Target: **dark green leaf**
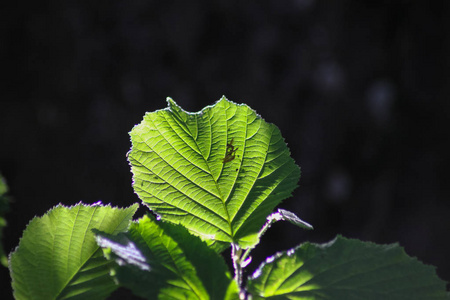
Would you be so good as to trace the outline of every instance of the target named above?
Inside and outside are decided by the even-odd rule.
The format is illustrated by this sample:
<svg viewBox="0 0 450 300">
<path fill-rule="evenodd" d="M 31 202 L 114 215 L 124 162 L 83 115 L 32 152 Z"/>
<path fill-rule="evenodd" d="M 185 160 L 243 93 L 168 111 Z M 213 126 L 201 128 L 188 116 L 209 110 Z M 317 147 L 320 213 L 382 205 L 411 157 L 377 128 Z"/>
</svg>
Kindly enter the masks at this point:
<svg viewBox="0 0 450 300">
<path fill-rule="evenodd" d="M 190 234 L 186 229 L 181 226 L 154 220 L 153 217 L 144 216 L 139 222 L 131 224 L 129 232 L 114 236 L 98 232 L 97 237 L 98 244 L 105 249 L 105 256 L 116 262 L 113 268 L 113 273 L 117 281 L 122 285 L 132 290 L 134 294 L 149 299 L 236 299 L 237 288 L 222 257 L 209 247 L 197 237 Z"/>
<path fill-rule="evenodd" d="M 318 299 L 349 300 L 403 300 L 446 299 L 445 283 L 436 276 L 434 267 L 424 265 L 414 258 L 409 257 L 402 248 L 395 244 L 391 245 L 377 245 L 372 243 L 338 237 L 328 244 L 321 245 L 306 243 L 297 248 L 274 256 L 267 259 L 248 281 L 248 289 L 255 299 L 305 299 L 314 300 Z"/>
</svg>

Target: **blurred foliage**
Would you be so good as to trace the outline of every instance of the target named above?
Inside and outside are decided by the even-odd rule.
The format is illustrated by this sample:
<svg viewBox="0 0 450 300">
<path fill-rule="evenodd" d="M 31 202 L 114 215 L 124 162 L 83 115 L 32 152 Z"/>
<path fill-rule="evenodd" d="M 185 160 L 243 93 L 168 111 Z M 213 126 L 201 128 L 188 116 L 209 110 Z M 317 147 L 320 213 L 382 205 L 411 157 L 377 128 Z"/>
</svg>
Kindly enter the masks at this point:
<svg viewBox="0 0 450 300">
<path fill-rule="evenodd" d="M 2 242 L 3 236 L 3 228 L 7 226 L 7 222 L 5 217 L 6 213 L 8 213 L 10 209 L 10 208 L 9 204 L 10 200 L 9 196 L 7 195 L 9 190 L 5 180 L 3 176 L 0 173 L 0 262 L 3 266 L 7 267 L 8 263 L 3 246 Z"/>
</svg>

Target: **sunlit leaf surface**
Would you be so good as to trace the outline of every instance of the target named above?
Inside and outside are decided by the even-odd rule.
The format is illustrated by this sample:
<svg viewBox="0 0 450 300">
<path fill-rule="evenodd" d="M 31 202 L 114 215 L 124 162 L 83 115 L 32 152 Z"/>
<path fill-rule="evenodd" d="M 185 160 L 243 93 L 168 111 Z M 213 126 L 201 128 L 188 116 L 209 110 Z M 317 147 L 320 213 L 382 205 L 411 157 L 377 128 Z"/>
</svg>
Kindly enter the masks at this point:
<svg viewBox="0 0 450 300">
<path fill-rule="evenodd" d="M 136 204 L 128 208 L 122 209 L 99 205 L 93 206 L 79 204 L 71 207 L 57 206 L 41 217 L 35 217 L 29 224 L 24 232 L 19 245 L 10 257 L 10 269 L 15 299 L 105 299 L 117 286 L 109 275 L 108 261 L 103 257 L 102 252 L 96 242 L 92 229 L 98 229 L 111 234 L 115 234 L 126 231 L 137 208 Z"/>
<path fill-rule="evenodd" d="M 297 184 L 300 174 L 300 169 L 294 162 L 278 128 L 274 125 L 266 122 L 246 105 L 238 105 L 223 98 L 214 105 L 208 107 L 197 113 L 184 112 L 173 100 L 168 99 L 169 108 L 146 114 L 143 121 L 130 132 L 132 148 L 128 155 L 133 175 L 133 186 L 135 191 L 142 200 L 147 205 L 164 220 L 186 226 L 189 230 L 205 239 L 213 239 L 217 244 L 235 242 L 244 248 L 254 246 L 258 241 L 257 233 L 276 205 L 289 196 Z"/>
</svg>

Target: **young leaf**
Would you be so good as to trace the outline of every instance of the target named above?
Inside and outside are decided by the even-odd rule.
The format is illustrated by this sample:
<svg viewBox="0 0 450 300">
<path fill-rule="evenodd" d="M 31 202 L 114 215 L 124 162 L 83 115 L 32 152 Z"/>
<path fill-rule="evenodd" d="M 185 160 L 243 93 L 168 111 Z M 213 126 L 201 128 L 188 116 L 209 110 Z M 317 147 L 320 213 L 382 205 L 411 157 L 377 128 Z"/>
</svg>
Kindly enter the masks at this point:
<svg viewBox="0 0 450 300">
<path fill-rule="evenodd" d="M 91 206 L 78 204 L 71 207 L 66 207 L 59 205 L 49 211 L 42 217 L 35 217 L 29 224 L 25 230 L 17 248 L 10 256 L 10 271 L 15 299 L 104 299 L 117 287 L 109 274 L 108 261 L 102 256 L 102 252 L 96 243 L 92 229 L 96 228 L 114 235 L 127 229 L 138 206 L 134 205 L 124 209 L 119 209 L 108 206 Z"/>
<path fill-rule="evenodd" d="M 112 274 L 121 285 L 132 290 L 134 294 L 149 299 L 227 299 L 236 299 L 237 289 L 236 283 L 232 280 L 223 258 L 197 237 L 190 234 L 186 229 L 181 226 L 154 220 L 151 216 L 146 216 L 131 225 L 129 231 L 115 236 L 97 232 L 97 241 L 100 246 L 105 249 L 105 256 L 110 260 L 115 260 Z"/>
<path fill-rule="evenodd" d="M 277 213 L 280 215 L 276 217 L 280 220 L 282 220 L 287 221 L 295 225 L 304 229 L 313 229 L 313 226 L 306 222 L 302 220 L 296 215 L 292 212 L 282 209 L 278 209 Z"/>
<path fill-rule="evenodd" d="M 414 258 L 409 257 L 398 244 L 386 245 L 377 245 L 373 243 L 339 237 L 327 244 L 321 245 L 306 243 L 295 249 L 270 257 L 259 268 L 248 281 L 248 291 L 253 295 L 253 299 L 324 299 L 369 300 L 374 299 L 393 300 L 446 299 L 445 282 L 439 279 L 435 273 L 434 267 L 424 265 Z"/>
<path fill-rule="evenodd" d="M 133 188 L 144 203 L 164 220 L 183 225 L 193 233 L 205 239 L 213 239 L 219 243 L 238 243 L 241 248 L 253 247 L 258 241 L 258 233 L 266 218 L 277 204 L 289 196 L 297 184 L 300 174 L 300 169 L 294 162 L 278 128 L 274 125 L 266 122 L 246 105 L 238 105 L 223 98 L 214 105 L 207 107 L 197 113 L 184 112 L 172 99 L 168 98 L 168 108 L 144 115 L 144 120 L 131 131 L 132 148 L 128 155 L 133 175 Z"/>
</svg>

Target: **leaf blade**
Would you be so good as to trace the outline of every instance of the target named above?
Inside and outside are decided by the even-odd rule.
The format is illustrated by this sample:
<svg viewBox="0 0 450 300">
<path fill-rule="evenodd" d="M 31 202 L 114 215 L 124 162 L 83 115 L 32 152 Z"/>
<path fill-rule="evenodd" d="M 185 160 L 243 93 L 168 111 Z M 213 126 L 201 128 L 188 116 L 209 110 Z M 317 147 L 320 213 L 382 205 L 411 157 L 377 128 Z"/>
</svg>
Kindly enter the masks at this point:
<svg viewBox="0 0 450 300">
<path fill-rule="evenodd" d="M 255 299 L 383 299 L 394 300 L 409 299 L 445 299 L 445 283 L 437 278 L 433 267 L 424 265 L 415 259 L 408 256 L 401 247 L 395 244 L 391 245 L 381 245 L 348 239 L 339 236 L 330 243 L 319 245 L 306 243 L 295 249 L 275 255 L 262 264 L 249 281 L 248 286 Z"/>
<path fill-rule="evenodd" d="M 131 225 L 129 232 L 115 236 L 97 232 L 97 242 L 102 248 L 106 248 L 105 254 L 109 260 L 117 261 L 113 268 L 116 280 L 123 286 L 132 290 L 134 294 L 149 299 L 223 299 L 237 290 L 222 257 L 211 249 L 197 237 L 190 234 L 186 229 L 181 226 L 154 220 L 153 217 L 145 216 L 137 222 Z"/>
<path fill-rule="evenodd" d="M 291 194 L 297 184 L 300 174 L 300 169 L 294 162 L 278 128 L 274 125 L 267 123 L 250 108 L 245 105 L 238 105 L 222 97 L 215 105 L 209 106 L 197 113 L 184 112 L 173 100 L 168 99 L 168 108 L 144 115 L 144 120 L 131 131 L 132 148 L 128 155 L 133 175 L 133 186 L 137 194 L 146 205 L 163 219 L 176 224 L 182 224 L 195 234 L 205 239 L 212 238 L 219 243 L 237 242 L 242 248 L 252 247 L 258 242 L 257 233 L 274 207 Z"/>
<path fill-rule="evenodd" d="M 109 206 L 91 206 L 79 204 L 71 207 L 66 207 L 59 205 L 52 209 L 43 216 L 34 218 L 29 224 L 25 230 L 17 248 L 10 256 L 10 270 L 15 299 L 101 299 L 107 297 L 116 287 L 108 273 L 107 261 L 100 254 L 91 229 L 99 228 L 112 233 L 116 233 L 126 230 L 138 205 L 123 209 L 113 208 Z"/>
</svg>

